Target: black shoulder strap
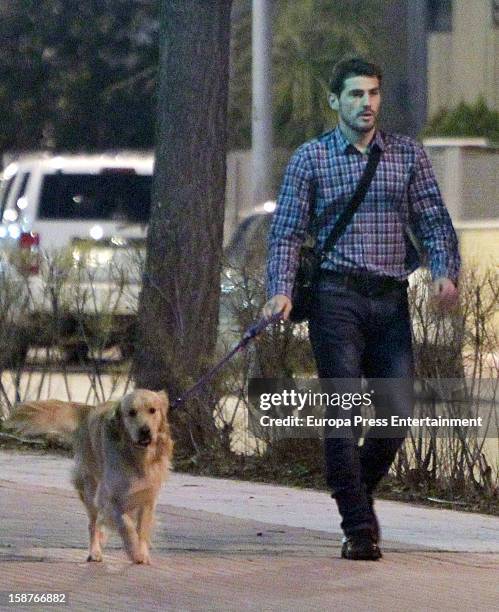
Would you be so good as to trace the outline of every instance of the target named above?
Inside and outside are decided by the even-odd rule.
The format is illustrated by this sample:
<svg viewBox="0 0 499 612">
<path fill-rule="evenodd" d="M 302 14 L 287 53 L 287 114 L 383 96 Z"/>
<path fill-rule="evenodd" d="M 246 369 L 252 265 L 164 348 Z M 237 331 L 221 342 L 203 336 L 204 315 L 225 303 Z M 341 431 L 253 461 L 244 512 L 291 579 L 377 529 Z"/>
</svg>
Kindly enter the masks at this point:
<svg viewBox="0 0 499 612">
<path fill-rule="evenodd" d="M 340 216 L 336 222 L 324 244 L 323 253 L 330 251 L 336 242 L 341 236 L 350 222 L 357 209 L 363 200 L 369 188 L 376 171 L 381 155 L 381 149 L 376 145 L 374 145 L 369 155 L 368 162 L 355 191 L 347 207 Z"/>
</svg>

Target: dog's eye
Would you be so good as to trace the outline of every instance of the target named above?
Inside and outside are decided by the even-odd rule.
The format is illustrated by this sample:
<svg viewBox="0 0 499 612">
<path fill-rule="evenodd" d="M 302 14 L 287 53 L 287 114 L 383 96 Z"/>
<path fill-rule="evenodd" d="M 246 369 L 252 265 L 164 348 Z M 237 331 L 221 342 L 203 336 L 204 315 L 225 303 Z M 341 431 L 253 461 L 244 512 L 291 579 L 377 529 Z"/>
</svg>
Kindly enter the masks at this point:
<svg viewBox="0 0 499 612">
<path fill-rule="evenodd" d="M 129 411 L 128 415 L 131 417 L 135 417 L 137 415 L 137 411 L 134 409 L 133 409 Z"/>
<path fill-rule="evenodd" d="M 156 411 L 156 409 L 154 408 L 150 408 L 149 411 L 150 414 L 154 414 Z"/>
</svg>

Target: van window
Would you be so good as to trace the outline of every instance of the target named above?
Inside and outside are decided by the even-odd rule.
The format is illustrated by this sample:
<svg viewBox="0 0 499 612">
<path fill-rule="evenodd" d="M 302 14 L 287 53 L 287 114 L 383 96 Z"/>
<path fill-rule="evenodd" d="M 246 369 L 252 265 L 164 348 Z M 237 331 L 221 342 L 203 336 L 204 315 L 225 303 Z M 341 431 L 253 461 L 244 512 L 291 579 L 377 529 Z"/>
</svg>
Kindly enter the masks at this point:
<svg viewBox="0 0 499 612">
<path fill-rule="evenodd" d="M 100 174 L 71 174 L 61 173 L 44 176 L 38 218 L 45 219 L 75 220 L 82 219 L 105 220 L 147 224 L 150 214 L 152 176 L 123 173 L 110 173 Z"/>
</svg>

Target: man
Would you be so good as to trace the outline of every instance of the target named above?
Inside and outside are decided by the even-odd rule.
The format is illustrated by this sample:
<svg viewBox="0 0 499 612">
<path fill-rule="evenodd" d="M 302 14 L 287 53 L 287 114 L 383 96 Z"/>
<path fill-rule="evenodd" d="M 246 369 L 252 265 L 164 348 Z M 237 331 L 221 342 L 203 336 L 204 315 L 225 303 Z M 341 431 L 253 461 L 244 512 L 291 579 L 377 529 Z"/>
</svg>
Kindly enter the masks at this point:
<svg viewBox="0 0 499 612">
<path fill-rule="evenodd" d="M 309 326 L 309 333 L 320 379 L 400 379 L 411 382 L 413 375 L 413 358 L 407 296 L 407 276 L 419 266 L 418 252 L 409 236 L 417 237 L 427 255 L 433 281 L 434 302 L 443 310 L 451 309 L 457 301 L 457 282 L 460 264 L 456 234 L 440 194 L 430 163 L 422 146 L 408 137 L 380 132 L 376 127 L 380 106 L 381 69 L 360 57 L 340 61 L 335 67 L 331 82 L 330 107 L 338 113 L 338 126 L 332 131 L 299 147 L 288 164 L 270 231 L 267 276 L 268 300 L 263 311 L 266 317 L 279 313 L 286 320 L 292 308 L 291 298 L 300 247 L 314 218 L 327 219 L 317 231 L 317 248 L 321 250 L 335 222 L 348 204 L 366 166 L 369 155 L 376 146 L 381 150 L 381 157 L 369 189 L 346 229 L 322 264 Z M 380 437 L 373 428 L 359 448 L 354 430 L 342 436 L 325 436 L 326 476 L 338 506 L 345 535 L 341 553 L 343 558 L 376 560 L 380 558 L 378 522 L 373 507 L 373 494 L 377 485 L 386 474 L 405 436 L 405 429 L 395 437 Z M 412 394 L 403 383 L 385 389 L 385 410 L 407 417 L 412 413 Z"/>
</svg>

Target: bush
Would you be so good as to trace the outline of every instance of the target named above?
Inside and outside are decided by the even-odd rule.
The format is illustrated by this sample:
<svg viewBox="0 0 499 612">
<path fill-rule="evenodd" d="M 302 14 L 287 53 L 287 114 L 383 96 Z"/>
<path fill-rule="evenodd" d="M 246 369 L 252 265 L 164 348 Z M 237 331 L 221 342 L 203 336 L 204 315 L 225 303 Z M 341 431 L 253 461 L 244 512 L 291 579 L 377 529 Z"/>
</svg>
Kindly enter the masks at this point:
<svg viewBox="0 0 499 612">
<path fill-rule="evenodd" d="M 423 391 L 445 387 L 449 379 L 460 394 L 458 400 L 465 402 L 466 416 L 475 417 L 484 405 L 483 396 L 491 393 L 492 419 L 485 430 L 464 433 L 458 428 L 447 428 L 437 437 L 431 428 L 422 428 L 415 434 L 409 435 L 396 460 L 389 479 L 389 489 L 385 493 L 405 498 L 425 499 L 434 496 L 472 507 L 492 511 L 497 505 L 498 459 L 491 444 L 496 428 L 493 412 L 496 405 L 497 385 L 486 385 L 485 380 L 497 380 L 499 365 L 492 358 L 498 339 L 497 323 L 494 319 L 499 299 L 497 271 L 491 269 L 482 274 L 469 269 L 463 272 L 460 284 L 461 304 L 455 312 L 444 316 L 435 311 L 429 298 L 431 279 L 427 272 L 420 273 L 409 294 L 413 328 L 417 378 L 423 379 Z M 321 439 L 283 439 L 279 431 L 252 427 L 248 418 L 247 381 L 253 376 L 275 378 L 304 378 L 315 374 L 315 368 L 307 337 L 306 325 L 294 326 L 288 323 L 280 323 L 273 326 L 226 372 L 224 395 L 235 398 L 230 409 L 225 406 L 217 415 L 219 422 L 228 430 L 232 449 L 240 453 L 253 453 L 242 462 L 246 465 L 242 473 L 255 478 L 294 484 L 326 487 L 318 465 L 322 462 Z M 239 337 L 251 321 L 257 318 L 265 299 L 262 270 L 247 268 L 230 271 L 233 289 L 227 298 L 231 307 L 234 327 L 239 329 L 233 337 Z M 444 417 L 455 417 L 455 396 L 443 402 L 423 393 L 418 399 L 416 407 L 419 416 L 435 416 L 435 410 Z"/>
<path fill-rule="evenodd" d="M 484 99 L 481 97 L 473 104 L 469 104 L 462 102 L 453 109 L 442 109 L 435 115 L 431 118 L 422 133 L 422 137 L 482 137 L 487 138 L 490 142 L 499 144 L 499 112 L 489 109 Z"/>
<path fill-rule="evenodd" d="M 238 353 L 188 405 L 171 414 L 176 436 L 176 466 L 191 471 L 318 487 L 326 487 L 321 467 L 322 457 L 320 433 L 313 439 L 287 439 L 278 431 L 251 425 L 247 387 L 249 378 L 307 378 L 315 375 L 315 366 L 307 335 L 307 326 L 280 322 L 270 327 L 244 351 Z M 82 361 L 78 376 L 88 376 L 88 394 L 86 398 L 72 397 L 75 389 L 71 373 L 64 364 L 38 363 L 35 379 L 32 364 L 25 368 L 24 341 L 17 333 L 24 323 L 31 321 L 33 304 L 19 279 L 3 276 L 0 285 L 0 338 L 11 357 L 0 364 L 6 383 L 12 373 L 13 384 L 0 383 L 0 408 L 3 416 L 7 416 L 15 395 L 19 399 L 44 399 L 50 395 L 50 377 L 63 376 L 68 399 L 96 403 L 121 396 L 131 383 L 129 363 L 123 362 L 112 367 L 102 359 L 105 347 L 120 338 L 112 338 L 110 323 L 114 313 L 113 303 L 92 299 L 94 328 L 88 329 L 88 311 L 83 306 L 85 296 L 95 297 L 97 280 L 82 268 L 71 274 L 55 259 L 43 266 L 43 287 L 53 302 L 54 334 L 50 341 L 67 348 L 59 336 L 66 300 L 76 303 L 77 331 L 84 330 L 77 338 L 84 341 L 95 357 Z M 409 294 L 413 324 L 417 376 L 437 386 L 449 379 L 457 380 L 460 393 L 472 417 L 483 404 L 485 380 L 497 381 L 499 365 L 493 358 L 498 343 L 497 308 L 499 301 L 499 284 L 496 269 L 484 272 L 464 271 L 460 282 L 461 302 L 455 313 L 444 317 L 435 312 L 428 299 L 430 280 L 428 273 L 421 273 Z M 408 437 L 392 469 L 389 494 L 400 490 L 405 497 L 423 498 L 437 496 L 487 510 L 497 507 L 497 443 L 494 451 L 491 444 L 498 428 L 492 410 L 487 441 L 482 432 L 466 433 L 449 427 L 444 437 L 436 438 L 430 427 Z M 225 268 L 220 316 L 220 331 L 217 360 L 226 354 L 259 316 L 265 299 L 261 262 L 251 257 Z M 436 407 L 434 397 L 424 397 L 416 406 L 422 416 L 431 416 Z M 443 416 L 453 416 L 450 402 L 438 407 Z M 491 407 L 496 407 L 497 383 L 492 390 Z M 194 381 L 186 378 L 181 386 L 186 390 Z"/>
</svg>

